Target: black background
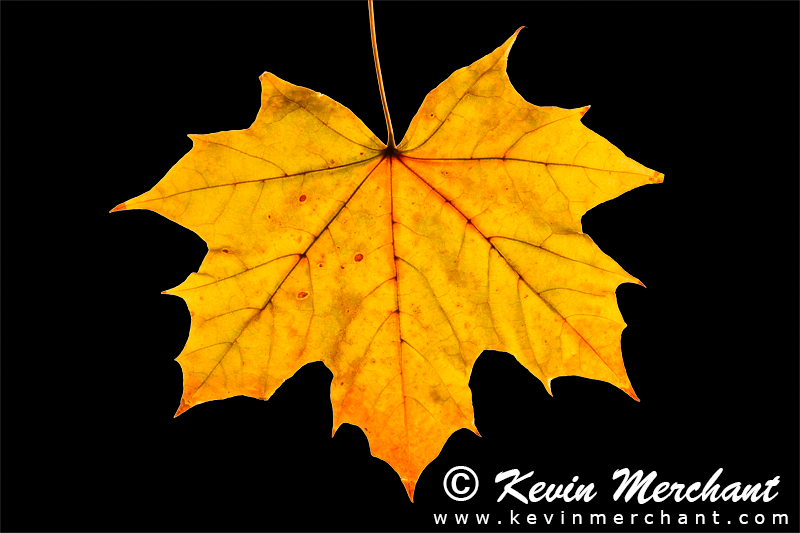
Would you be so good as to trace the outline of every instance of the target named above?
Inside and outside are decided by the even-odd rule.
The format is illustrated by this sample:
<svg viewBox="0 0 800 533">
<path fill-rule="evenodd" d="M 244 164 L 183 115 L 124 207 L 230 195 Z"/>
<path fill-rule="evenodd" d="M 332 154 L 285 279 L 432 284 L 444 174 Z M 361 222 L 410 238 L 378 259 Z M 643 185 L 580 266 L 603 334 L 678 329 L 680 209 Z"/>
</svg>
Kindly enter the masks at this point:
<svg viewBox="0 0 800 533">
<path fill-rule="evenodd" d="M 381 138 L 386 136 L 370 46 L 366 3 L 1 3 L 2 21 L 2 530 L 68 530 L 247 531 L 370 530 L 798 530 L 798 3 L 377 3 L 376 20 L 383 74 L 395 132 L 400 139 L 425 95 L 455 70 L 487 55 L 525 24 L 510 54 L 508 71 L 515 88 L 531 103 L 569 108 L 593 105 L 582 121 L 635 160 L 666 175 L 665 183 L 635 189 L 592 210 L 583 218 L 584 230 L 608 255 L 648 286 L 622 285 L 616 294 L 627 325 L 621 341 L 626 367 L 641 404 L 609 384 L 573 377 L 553 381 L 553 396 L 509 354 L 487 352 L 477 360 L 470 383 L 480 438 L 464 429 L 453 435 L 419 480 L 413 505 L 393 469 L 371 455 L 362 430 L 345 424 L 331 440 L 330 372 L 320 362 L 305 366 L 266 402 L 241 397 L 204 404 L 173 420 L 183 384 L 176 358 L 188 335 L 189 314 L 181 298 L 159 295 L 198 269 L 207 247 L 195 234 L 149 211 L 107 214 L 112 207 L 151 188 L 192 146 L 185 134 L 247 128 L 258 111 L 261 73 L 267 70 L 292 83 L 318 90 L 347 106 Z M 762 483 L 779 475 L 778 497 L 770 503 L 614 503 L 615 469 L 658 471 L 658 481 L 704 482 L 719 468 L 725 468 L 720 482 Z M 496 473 L 513 468 L 534 472 L 534 481 L 595 483 L 598 495 L 591 503 L 497 503 Z M 451 502 L 442 489 L 443 474 L 458 464 L 472 467 L 481 478 L 480 491 L 470 502 Z M 597 527 L 558 524 L 561 512 L 640 513 L 633 525 Z M 494 513 L 486 526 L 437 526 L 432 513 Z M 644 526 L 642 516 L 662 510 L 673 513 L 672 526 Z M 694 526 L 694 512 L 720 513 L 720 525 Z M 737 524 L 739 513 L 765 513 L 765 526 Z M 789 525 L 772 526 L 772 512 L 789 513 Z M 521 513 L 521 526 L 508 526 L 509 508 Z M 676 526 L 677 512 L 690 514 L 690 526 Z M 556 513 L 556 525 L 546 527 L 541 513 Z M 527 512 L 540 515 L 536 527 L 524 523 Z"/>
</svg>

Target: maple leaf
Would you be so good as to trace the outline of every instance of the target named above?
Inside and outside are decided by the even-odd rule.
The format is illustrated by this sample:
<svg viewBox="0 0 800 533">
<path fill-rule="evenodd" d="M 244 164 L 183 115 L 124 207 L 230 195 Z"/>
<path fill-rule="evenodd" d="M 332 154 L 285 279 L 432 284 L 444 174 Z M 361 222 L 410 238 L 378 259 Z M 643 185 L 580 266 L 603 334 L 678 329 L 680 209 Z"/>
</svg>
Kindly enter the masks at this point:
<svg viewBox="0 0 800 533">
<path fill-rule="evenodd" d="M 663 175 L 638 164 L 580 122 L 588 108 L 534 107 L 517 93 L 506 75 L 506 61 L 519 29 L 500 48 L 454 73 L 426 97 L 402 142 L 396 148 L 378 70 L 389 135 L 388 145 L 380 141 L 351 111 L 326 96 L 263 73 L 260 111 L 249 129 L 191 136 L 193 147 L 152 190 L 113 209 L 150 209 L 197 233 L 210 248 L 198 272 L 167 293 L 183 297 L 192 315 L 190 336 L 178 360 L 183 370 L 184 390 L 177 416 L 196 404 L 238 395 L 267 399 L 304 364 L 321 360 L 333 373 L 331 396 L 335 429 L 345 422 L 364 429 L 373 455 L 385 460 L 398 472 L 411 498 L 422 470 L 438 455 L 450 434 L 463 427 L 476 432 L 468 379 L 477 358 L 484 350 L 506 351 L 542 381 L 549 393 L 553 377 L 575 375 L 609 382 L 636 398 L 623 366 L 619 341 L 625 325 L 617 307 L 615 289 L 623 282 L 639 283 L 581 232 L 581 216 L 594 206 L 638 186 L 663 181 Z"/>
</svg>

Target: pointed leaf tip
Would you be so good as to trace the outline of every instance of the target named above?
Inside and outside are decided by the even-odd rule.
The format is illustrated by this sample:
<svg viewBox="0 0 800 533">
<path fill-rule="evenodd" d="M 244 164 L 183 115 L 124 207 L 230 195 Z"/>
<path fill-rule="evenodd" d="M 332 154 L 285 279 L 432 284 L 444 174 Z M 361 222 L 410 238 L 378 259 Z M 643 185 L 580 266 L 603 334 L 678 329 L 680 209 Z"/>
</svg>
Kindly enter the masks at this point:
<svg viewBox="0 0 800 533">
<path fill-rule="evenodd" d="M 184 401 L 184 399 L 181 399 L 181 402 L 179 407 L 174 416 L 174 418 L 176 418 L 183 413 L 188 410 L 191 406 Z"/>
<path fill-rule="evenodd" d="M 543 383 L 545 387 L 548 394 L 552 397 L 553 397 L 552 389 L 551 386 L 552 378 L 548 378 L 546 382 L 547 383 Z"/>
<path fill-rule="evenodd" d="M 412 503 L 413 503 L 414 499 L 415 486 L 416 486 L 415 482 L 408 480 L 403 480 L 403 483 L 407 491 L 409 497 Z"/>
<path fill-rule="evenodd" d="M 636 394 L 635 393 L 632 387 L 630 385 L 621 389 L 625 392 L 632 398 L 638 402 L 640 402 L 640 400 Z"/>
<path fill-rule="evenodd" d="M 127 204 L 123 202 L 108 212 L 111 213 L 118 211 L 125 210 L 127 209 L 126 205 Z"/>
<path fill-rule="evenodd" d="M 507 60 L 510 50 L 514 43 L 520 31 L 527 26 L 522 26 L 516 30 L 513 34 L 499 49 L 504 49 L 504 59 Z"/>
</svg>

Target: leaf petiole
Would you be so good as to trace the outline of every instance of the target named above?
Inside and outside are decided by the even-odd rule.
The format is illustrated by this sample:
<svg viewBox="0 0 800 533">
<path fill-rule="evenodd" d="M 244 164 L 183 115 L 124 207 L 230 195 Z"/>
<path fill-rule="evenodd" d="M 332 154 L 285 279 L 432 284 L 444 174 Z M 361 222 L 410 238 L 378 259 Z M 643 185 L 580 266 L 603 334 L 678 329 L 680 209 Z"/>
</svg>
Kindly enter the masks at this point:
<svg viewBox="0 0 800 533">
<path fill-rule="evenodd" d="M 373 0 L 368 0 L 370 27 L 371 38 L 374 58 L 380 93 L 383 109 L 387 126 L 388 136 L 387 146 L 391 150 L 395 150 L 395 141 L 388 108 L 379 61 L 376 39 L 374 17 Z"/>
</svg>

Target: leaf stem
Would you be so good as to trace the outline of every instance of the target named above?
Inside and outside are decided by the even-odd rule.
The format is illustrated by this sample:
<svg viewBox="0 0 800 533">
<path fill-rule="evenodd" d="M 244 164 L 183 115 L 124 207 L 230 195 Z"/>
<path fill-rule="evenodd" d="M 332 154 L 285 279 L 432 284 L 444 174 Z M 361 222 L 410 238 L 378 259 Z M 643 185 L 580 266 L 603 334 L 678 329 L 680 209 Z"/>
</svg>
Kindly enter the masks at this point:
<svg viewBox="0 0 800 533">
<path fill-rule="evenodd" d="M 375 30 L 374 15 L 373 0 L 368 0 L 370 27 L 372 45 L 375 64 L 379 87 L 380 94 L 388 132 L 388 140 L 387 145 L 390 150 L 395 150 L 395 141 L 386 98 L 379 61 Z"/>
</svg>

